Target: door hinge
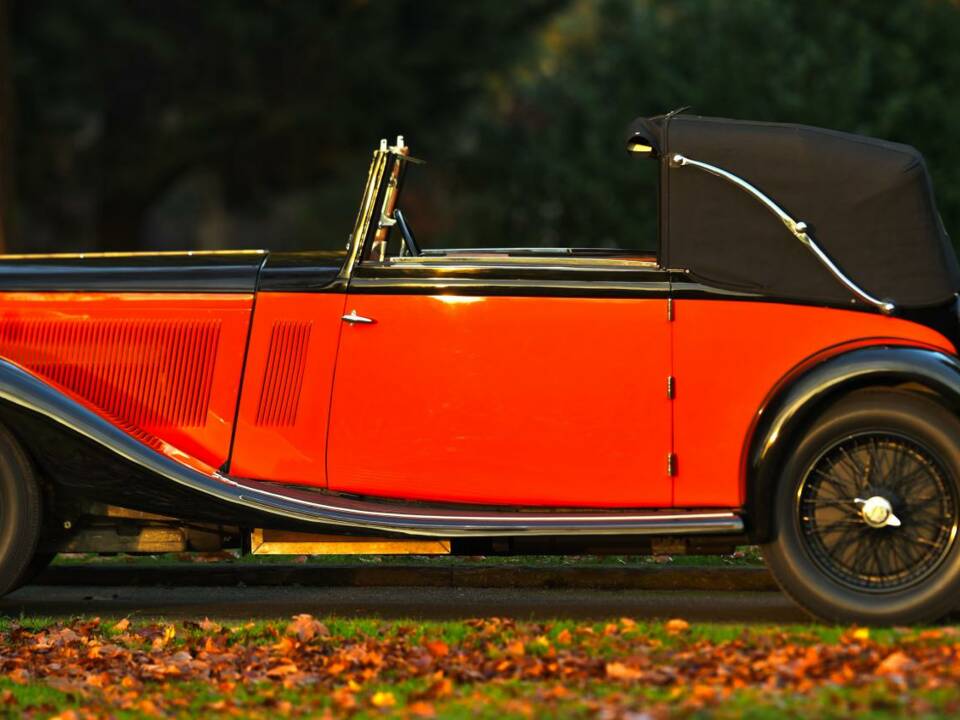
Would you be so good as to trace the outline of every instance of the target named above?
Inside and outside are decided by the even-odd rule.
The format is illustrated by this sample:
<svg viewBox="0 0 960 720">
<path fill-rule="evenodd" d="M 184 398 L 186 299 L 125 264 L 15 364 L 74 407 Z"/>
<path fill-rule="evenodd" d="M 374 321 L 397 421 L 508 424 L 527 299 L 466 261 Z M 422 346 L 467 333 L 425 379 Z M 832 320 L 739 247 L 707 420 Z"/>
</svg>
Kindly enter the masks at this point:
<svg viewBox="0 0 960 720">
<path fill-rule="evenodd" d="M 667 377 L 667 397 L 670 399 L 674 399 L 675 395 L 675 377 L 671 375 Z"/>
<path fill-rule="evenodd" d="M 675 476 L 676 472 L 676 454 L 672 452 L 667 454 L 667 473 L 669 477 Z"/>
<path fill-rule="evenodd" d="M 674 315 L 673 298 L 667 298 L 667 317 L 668 321 L 674 321 Z"/>
</svg>

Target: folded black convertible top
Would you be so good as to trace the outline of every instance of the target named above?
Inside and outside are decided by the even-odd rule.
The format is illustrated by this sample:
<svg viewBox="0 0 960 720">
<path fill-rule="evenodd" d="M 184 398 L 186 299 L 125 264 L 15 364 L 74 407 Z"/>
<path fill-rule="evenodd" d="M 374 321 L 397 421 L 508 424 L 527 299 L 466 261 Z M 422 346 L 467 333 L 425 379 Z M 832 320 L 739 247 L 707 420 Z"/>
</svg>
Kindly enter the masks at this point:
<svg viewBox="0 0 960 720">
<path fill-rule="evenodd" d="M 706 283 L 778 297 L 830 303 L 856 303 L 849 292 L 780 221 L 749 194 L 715 176 L 670 164 L 671 155 L 678 154 L 725 169 L 757 187 L 796 219 L 807 222 L 817 242 L 854 282 L 874 296 L 892 301 L 899 307 L 927 307 L 949 301 L 960 289 L 960 276 L 956 256 L 936 208 L 931 181 L 921 154 L 912 146 L 807 126 L 733 120 L 680 114 L 637 119 L 629 132 L 647 137 L 661 160 L 661 262 L 669 268 L 684 269 Z"/>
</svg>

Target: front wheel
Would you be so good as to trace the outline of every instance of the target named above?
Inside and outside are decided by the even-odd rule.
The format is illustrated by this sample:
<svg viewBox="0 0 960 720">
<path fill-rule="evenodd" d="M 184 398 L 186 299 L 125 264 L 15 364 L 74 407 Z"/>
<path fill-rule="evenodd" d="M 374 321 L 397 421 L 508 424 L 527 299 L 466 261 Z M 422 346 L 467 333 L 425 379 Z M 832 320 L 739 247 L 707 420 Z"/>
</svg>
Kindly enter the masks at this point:
<svg viewBox="0 0 960 720">
<path fill-rule="evenodd" d="M 960 508 L 960 420 L 928 397 L 895 391 L 868 390 L 854 393 L 837 402 L 812 426 L 786 462 L 774 499 L 774 539 L 763 547 L 765 560 L 782 589 L 810 613 L 826 621 L 877 624 L 905 624 L 939 619 L 960 604 L 960 541 L 957 537 Z"/>
<path fill-rule="evenodd" d="M 41 497 L 31 464 L 18 442 L 7 429 L 0 424 L 0 596 L 17 588 L 21 579 L 27 571 L 34 556 L 40 532 L 41 520 Z"/>
</svg>

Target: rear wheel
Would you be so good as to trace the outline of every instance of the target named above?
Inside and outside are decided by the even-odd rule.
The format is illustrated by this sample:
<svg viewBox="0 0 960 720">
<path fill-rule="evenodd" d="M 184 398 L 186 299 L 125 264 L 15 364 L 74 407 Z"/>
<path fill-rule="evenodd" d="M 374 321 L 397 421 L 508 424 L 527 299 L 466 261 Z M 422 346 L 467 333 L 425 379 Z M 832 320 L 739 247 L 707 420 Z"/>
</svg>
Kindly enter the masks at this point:
<svg viewBox="0 0 960 720">
<path fill-rule="evenodd" d="M 960 602 L 960 541 L 957 537 L 960 512 L 960 420 L 930 398 L 902 392 L 872 390 L 853 393 L 830 408 L 800 441 L 785 466 L 774 500 L 775 539 L 763 548 L 768 565 L 784 591 L 815 616 L 829 621 L 889 624 L 929 621 L 944 615 Z"/>
<path fill-rule="evenodd" d="M 41 527 L 41 497 L 31 464 L 16 439 L 4 428 L 0 426 L 0 596 L 16 588 L 33 560 Z"/>
</svg>

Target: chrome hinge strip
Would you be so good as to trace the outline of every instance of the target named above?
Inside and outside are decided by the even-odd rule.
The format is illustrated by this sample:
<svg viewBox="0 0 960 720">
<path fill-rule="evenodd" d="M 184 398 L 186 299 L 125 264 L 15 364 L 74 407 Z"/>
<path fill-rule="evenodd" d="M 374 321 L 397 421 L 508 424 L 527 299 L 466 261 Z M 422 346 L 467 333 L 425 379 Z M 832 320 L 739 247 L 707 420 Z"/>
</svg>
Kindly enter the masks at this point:
<svg viewBox="0 0 960 720">
<path fill-rule="evenodd" d="M 667 475 L 671 477 L 675 476 L 676 472 L 676 453 L 671 452 L 667 454 Z"/>
<path fill-rule="evenodd" d="M 794 219 L 774 201 L 757 188 L 742 178 L 717 166 L 688 158 L 680 154 L 674 154 L 670 159 L 670 166 L 675 167 L 691 166 L 723 179 L 745 191 L 762 204 L 776 216 L 797 239 L 812 251 L 817 258 L 835 278 L 856 296 L 864 302 L 875 307 L 885 314 L 891 314 L 896 308 L 892 302 L 876 298 L 861 288 L 848 277 L 816 242 L 810 233 L 806 223 Z"/>
<path fill-rule="evenodd" d="M 675 396 L 675 377 L 671 375 L 667 377 L 667 397 L 672 400 Z"/>
<path fill-rule="evenodd" d="M 674 319 L 674 311 L 673 298 L 667 298 L 667 320 L 672 322 Z"/>
</svg>

